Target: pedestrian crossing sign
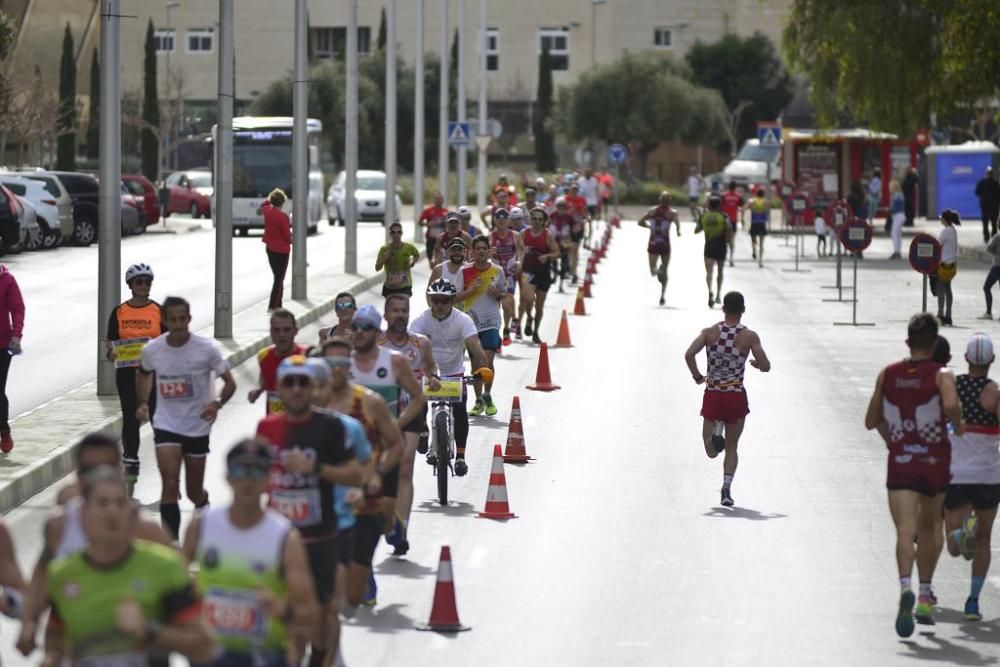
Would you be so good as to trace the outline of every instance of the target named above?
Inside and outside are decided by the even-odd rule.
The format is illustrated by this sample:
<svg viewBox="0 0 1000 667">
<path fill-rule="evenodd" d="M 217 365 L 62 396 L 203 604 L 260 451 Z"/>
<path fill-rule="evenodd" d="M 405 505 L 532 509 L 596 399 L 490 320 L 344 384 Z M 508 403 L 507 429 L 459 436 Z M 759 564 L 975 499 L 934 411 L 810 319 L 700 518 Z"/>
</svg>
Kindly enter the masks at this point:
<svg viewBox="0 0 1000 667">
<path fill-rule="evenodd" d="M 761 146 L 778 146 L 781 142 L 781 127 L 775 123 L 766 123 L 762 122 L 758 124 L 758 139 Z"/>
<path fill-rule="evenodd" d="M 470 143 L 470 124 L 465 122 L 449 122 L 448 133 L 448 141 L 451 146 L 468 146 Z"/>
</svg>

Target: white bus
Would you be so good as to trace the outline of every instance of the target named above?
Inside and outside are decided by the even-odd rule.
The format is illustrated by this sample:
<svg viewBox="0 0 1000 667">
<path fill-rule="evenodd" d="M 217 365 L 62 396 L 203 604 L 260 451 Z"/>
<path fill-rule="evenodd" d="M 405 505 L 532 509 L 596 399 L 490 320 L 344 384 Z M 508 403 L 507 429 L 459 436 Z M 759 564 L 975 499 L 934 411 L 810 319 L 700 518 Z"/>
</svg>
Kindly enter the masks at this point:
<svg viewBox="0 0 1000 667">
<path fill-rule="evenodd" d="M 233 233 L 245 236 L 251 228 L 263 229 L 262 205 L 271 189 L 280 188 L 290 197 L 284 208 L 289 214 L 292 209 L 291 201 L 296 195 L 293 190 L 292 141 L 293 118 L 289 117 L 235 117 L 233 122 Z M 315 233 L 323 214 L 323 175 L 319 168 L 319 147 L 322 124 L 319 120 L 310 118 L 307 122 L 307 136 L 309 169 L 308 180 L 308 204 L 307 209 L 309 233 Z M 217 126 L 213 126 L 211 137 L 216 138 Z M 213 165 L 213 183 L 217 173 Z M 212 211 L 217 210 L 213 200 Z"/>
</svg>

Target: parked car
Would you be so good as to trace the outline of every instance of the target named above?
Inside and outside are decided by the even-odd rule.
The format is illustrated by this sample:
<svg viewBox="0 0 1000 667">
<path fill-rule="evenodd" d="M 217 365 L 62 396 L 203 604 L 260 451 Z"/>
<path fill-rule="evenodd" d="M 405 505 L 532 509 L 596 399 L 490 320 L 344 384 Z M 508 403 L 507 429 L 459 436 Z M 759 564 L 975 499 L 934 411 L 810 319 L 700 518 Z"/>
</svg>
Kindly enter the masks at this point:
<svg viewBox="0 0 1000 667">
<path fill-rule="evenodd" d="M 144 199 L 136 197 L 130 193 L 123 181 L 121 187 L 121 237 L 145 232 L 145 216 Z"/>
<path fill-rule="evenodd" d="M 41 247 L 41 238 L 36 210 L 32 203 L 26 199 L 20 197 L 8 188 L 8 191 L 12 193 L 18 201 L 21 207 L 20 223 L 18 244 L 12 250 L 12 252 L 19 253 L 25 250 L 35 250 Z"/>
<path fill-rule="evenodd" d="M 73 202 L 68 192 L 56 176 L 39 170 L 15 173 L 11 171 L 11 175 L 16 175 L 32 181 L 41 183 L 45 189 L 55 201 L 58 214 L 58 226 L 62 242 L 67 242 L 72 239 L 74 228 Z"/>
<path fill-rule="evenodd" d="M 0 254 L 17 247 L 20 241 L 20 231 L 21 217 L 23 209 L 15 195 L 4 186 L 0 184 Z"/>
<path fill-rule="evenodd" d="M 79 245 L 86 246 L 96 241 L 97 237 L 99 214 L 99 186 L 97 178 L 91 175 L 77 172 L 62 172 L 52 171 L 47 173 L 54 175 L 62 184 L 72 199 L 74 224 L 72 235 L 73 242 Z"/>
<path fill-rule="evenodd" d="M 358 221 L 380 221 L 385 225 L 386 177 L 384 171 L 357 170 L 355 195 L 357 210 Z M 340 171 L 328 192 L 327 202 L 329 222 L 343 225 L 346 211 L 346 171 Z M 400 222 L 402 203 L 397 191 L 395 195 L 395 221 Z"/>
<path fill-rule="evenodd" d="M 160 212 L 158 194 L 152 183 L 144 175 L 138 174 L 133 175 L 124 175 L 122 179 L 132 195 L 143 198 L 145 217 L 145 226 L 153 225 L 159 222 Z"/>
<path fill-rule="evenodd" d="M 39 229 L 39 237 L 38 242 L 41 248 L 48 249 L 56 247 L 61 243 L 62 236 L 57 201 L 41 182 L 10 173 L 0 173 L 0 184 L 4 185 L 22 200 L 27 200 L 34 208 Z"/>
<path fill-rule="evenodd" d="M 212 183 L 211 171 L 191 170 L 192 171 L 174 172 L 165 179 L 165 186 L 169 191 L 169 198 L 165 214 L 176 213 L 189 213 L 193 219 L 203 216 L 207 218 L 211 216 L 211 200 L 214 190 Z"/>
</svg>

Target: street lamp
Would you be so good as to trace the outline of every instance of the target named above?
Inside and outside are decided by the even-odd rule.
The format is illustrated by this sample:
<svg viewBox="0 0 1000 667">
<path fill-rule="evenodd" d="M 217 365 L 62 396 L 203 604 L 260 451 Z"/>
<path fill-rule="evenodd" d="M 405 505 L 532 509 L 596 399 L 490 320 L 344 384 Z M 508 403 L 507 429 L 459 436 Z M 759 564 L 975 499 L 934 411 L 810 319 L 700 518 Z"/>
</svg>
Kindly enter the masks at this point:
<svg viewBox="0 0 1000 667">
<path fill-rule="evenodd" d="M 597 33 L 597 6 L 606 4 L 608 0 L 591 0 L 591 65 L 592 67 L 596 66 L 596 55 Z"/>
<path fill-rule="evenodd" d="M 168 105 L 168 111 L 171 99 L 170 92 L 170 59 L 171 53 L 176 46 L 177 40 L 171 29 L 171 9 L 179 8 L 181 4 L 180 0 L 167 0 L 166 5 L 166 32 L 171 38 L 171 48 L 166 50 L 165 65 L 165 95 Z M 169 166 L 167 155 L 168 155 L 168 149 L 171 144 L 171 131 L 173 128 L 173 118 L 168 112 L 168 118 L 169 122 L 164 134 L 163 153 L 161 164 L 165 167 Z"/>
</svg>

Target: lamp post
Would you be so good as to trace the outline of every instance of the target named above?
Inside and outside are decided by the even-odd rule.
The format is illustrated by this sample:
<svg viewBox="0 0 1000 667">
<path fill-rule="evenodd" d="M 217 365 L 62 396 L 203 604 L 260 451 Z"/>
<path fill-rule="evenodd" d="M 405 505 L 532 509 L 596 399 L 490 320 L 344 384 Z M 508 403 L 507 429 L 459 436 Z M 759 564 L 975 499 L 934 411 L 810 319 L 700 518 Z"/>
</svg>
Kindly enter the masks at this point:
<svg viewBox="0 0 1000 667">
<path fill-rule="evenodd" d="M 591 0 L 591 67 L 596 66 L 597 25 L 597 6 L 600 5 L 606 4 L 607 0 Z"/>
<path fill-rule="evenodd" d="M 171 10 L 180 7 L 180 0 L 168 0 L 166 3 L 166 32 L 170 35 L 171 41 L 171 48 L 166 50 L 165 63 L 165 95 L 168 105 L 171 103 L 170 80 L 170 60 L 172 51 L 176 48 L 177 39 L 171 28 Z M 173 128 L 173 116 L 168 113 L 168 118 L 169 122 L 163 137 L 163 150 L 161 158 L 162 171 L 169 166 L 168 157 L 168 150 L 171 144 L 171 135 Z"/>
</svg>

